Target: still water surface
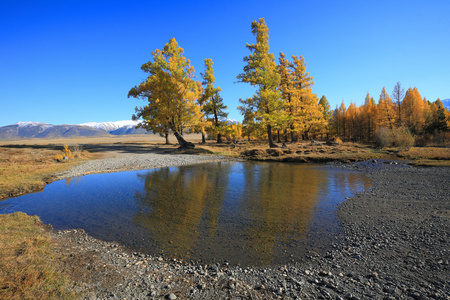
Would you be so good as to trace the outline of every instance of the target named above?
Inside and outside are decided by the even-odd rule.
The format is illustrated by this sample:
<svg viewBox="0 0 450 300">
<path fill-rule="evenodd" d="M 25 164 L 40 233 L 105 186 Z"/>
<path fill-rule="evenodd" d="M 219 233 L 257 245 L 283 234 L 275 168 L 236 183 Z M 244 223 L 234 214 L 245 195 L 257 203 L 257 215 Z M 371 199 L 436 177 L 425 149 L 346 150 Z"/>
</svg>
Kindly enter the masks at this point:
<svg viewBox="0 0 450 300">
<path fill-rule="evenodd" d="M 318 251 L 328 246 L 339 231 L 339 227 L 335 213 L 337 205 L 347 197 L 370 186 L 369 180 L 361 173 L 323 166 L 274 163 L 232 162 L 218 162 L 198 165 L 104 174 L 91 175 L 50 183 L 42 192 L 14 198 L 0 202 L 0 213 L 19 211 L 38 215 L 44 223 L 52 224 L 55 229 L 82 228 L 92 236 L 109 241 L 115 241 L 145 253 L 205 262 L 227 262 L 244 266 L 279 264 L 303 258 L 308 250 Z"/>
</svg>

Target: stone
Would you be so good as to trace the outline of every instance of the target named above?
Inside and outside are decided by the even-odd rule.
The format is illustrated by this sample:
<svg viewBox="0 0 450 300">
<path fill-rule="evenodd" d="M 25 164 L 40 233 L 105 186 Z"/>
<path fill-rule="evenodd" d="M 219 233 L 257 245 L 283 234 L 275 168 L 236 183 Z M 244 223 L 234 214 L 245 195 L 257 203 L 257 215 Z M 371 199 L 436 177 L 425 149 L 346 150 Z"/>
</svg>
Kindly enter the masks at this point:
<svg viewBox="0 0 450 300">
<path fill-rule="evenodd" d="M 177 298 L 177 296 L 175 294 L 171 293 L 167 295 L 166 298 L 172 300 L 178 299 Z"/>
</svg>

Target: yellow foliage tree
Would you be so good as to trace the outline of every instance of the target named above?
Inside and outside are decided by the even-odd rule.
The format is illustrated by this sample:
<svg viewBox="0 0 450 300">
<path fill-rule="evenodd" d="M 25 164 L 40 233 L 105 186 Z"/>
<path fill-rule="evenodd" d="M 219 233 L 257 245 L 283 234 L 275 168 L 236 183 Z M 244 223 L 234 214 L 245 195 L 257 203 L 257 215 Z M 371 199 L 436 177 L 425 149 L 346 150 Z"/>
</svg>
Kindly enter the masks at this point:
<svg viewBox="0 0 450 300">
<path fill-rule="evenodd" d="M 147 79 L 138 86 L 133 87 L 128 93 L 128 97 L 140 98 L 148 101 L 147 105 L 136 109 L 136 113 L 133 117 L 133 120 L 141 119 L 144 121 L 137 126 L 163 134 L 167 134 L 169 129 L 172 131 L 181 147 L 195 147 L 192 143 L 185 141 L 182 135 L 183 130 L 191 128 L 197 124 L 201 118 L 200 107 L 196 103 L 199 98 L 199 87 L 194 79 L 195 77 L 195 69 L 190 65 L 190 61 L 183 56 L 184 51 L 178 44 L 174 37 L 165 46 L 162 51 L 156 49 L 152 54 L 153 58 L 153 62 L 149 62 L 142 65 L 141 69 L 150 74 Z"/>
<path fill-rule="evenodd" d="M 369 92 L 367 92 L 367 93 L 364 104 L 361 108 L 362 120 L 363 131 L 362 133 L 363 137 L 367 140 L 371 140 L 376 129 L 377 111 L 377 107 L 375 102 L 373 98 L 370 97 Z"/>
<path fill-rule="evenodd" d="M 258 20 L 252 21 L 252 32 L 256 37 L 256 44 L 247 44 L 246 46 L 252 53 L 244 58 L 244 62 L 248 63 L 244 67 L 244 72 L 238 75 L 237 79 L 241 82 L 249 83 L 258 89 L 252 98 L 240 99 L 241 106 L 239 108 L 244 116 L 244 122 L 250 122 L 255 125 L 259 125 L 267 130 L 267 135 L 270 147 L 277 147 L 273 140 L 272 131 L 273 127 L 280 127 L 285 121 L 285 114 L 283 104 L 280 93 L 278 89 L 280 82 L 280 76 L 277 71 L 277 67 L 273 54 L 269 52 L 269 30 L 263 17 Z M 255 117 L 251 120 L 246 118 Z"/>
<path fill-rule="evenodd" d="M 385 127 L 393 128 L 395 124 L 395 118 L 397 110 L 389 95 L 386 91 L 385 87 L 383 87 L 379 100 L 377 109 L 378 111 L 378 126 Z"/>
<path fill-rule="evenodd" d="M 425 103 L 416 87 L 407 89 L 404 99 L 403 99 L 401 111 L 402 113 L 402 121 L 409 129 L 413 134 L 418 134 L 422 132 L 425 125 L 425 117 L 424 112 L 425 106 L 424 108 Z"/>
</svg>

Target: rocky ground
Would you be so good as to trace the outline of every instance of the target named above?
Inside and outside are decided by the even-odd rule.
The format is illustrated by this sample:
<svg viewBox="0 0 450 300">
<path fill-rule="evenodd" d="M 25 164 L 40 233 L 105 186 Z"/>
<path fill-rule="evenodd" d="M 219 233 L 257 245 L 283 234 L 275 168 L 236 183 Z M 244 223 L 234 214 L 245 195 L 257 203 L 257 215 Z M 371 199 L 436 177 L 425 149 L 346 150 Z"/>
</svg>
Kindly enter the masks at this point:
<svg viewBox="0 0 450 300">
<path fill-rule="evenodd" d="M 193 264 L 135 253 L 119 245 L 96 240 L 81 230 L 71 230 L 52 233 L 63 268 L 69 272 L 77 283 L 73 290 L 82 293 L 84 299 L 275 299 L 450 299 L 449 253 L 450 249 L 450 168 L 422 168 L 372 161 L 363 163 L 345 164 L 335 166 L 367 171 L 372 181 L 372 188 L 345 201 L 338 210 L 338 216 L 342 226 L 342 234 L 325 254 L 311 252 L 304 261 L 287 265 L 257 268 L 243 268 L 221 264 L 203 265 Z M 76 176 L 99 171 L 100 166 L 104 172 L 116 169 L 131 169 L 131 165 L 119 159 L 116 166 L 109 164 L 113 161 L 91 162 L 59 176 Z M 183 155 L 179 157 L 170 156 L 173 161 L 161 161 L 159 165 L 150 158 L 144 167 L 170 165 L 184 164 L 223 158 Z M 136 156 L 124 159 L 135 165 Z"/>
</svg>

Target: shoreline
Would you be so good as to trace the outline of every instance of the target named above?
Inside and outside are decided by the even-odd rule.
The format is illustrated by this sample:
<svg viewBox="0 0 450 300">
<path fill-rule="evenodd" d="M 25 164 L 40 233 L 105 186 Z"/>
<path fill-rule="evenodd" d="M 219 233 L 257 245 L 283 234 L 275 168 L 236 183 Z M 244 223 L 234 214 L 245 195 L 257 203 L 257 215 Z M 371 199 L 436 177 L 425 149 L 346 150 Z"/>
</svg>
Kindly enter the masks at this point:
<svg viewBox="0 0 450 300">
<path fill-rule="evenodd" d="M 147 154 L 135 154 L 121 155 L 116 157 L 91 160 L 76 166 L 69 170 L 60 173 L 54 174 L 54 180 L 59 180 L 82 176 L 93 174 L 97 174 L 117 172 L 141 170 L 157 168 L 182 166 L 221 161 L 230 161 L 236 159 L 228 158 L 223 156 L 215 155 L 175 154 L 149 153 Z"/>
<path fill-rule="evenodd" d="M 260 299 L 411 299 L 450 299 L 449 263 L 450 257 L 450 188 L 447 181 L 450 176 L 450 167 L 411 167 L 404 161 L 372 160 L 349 163 L 334 161 L 327 166 L 365 172 L 372 182 L 371 188 L 346 200 L 338 207 L 337 214 L 342 232 L 324 253 L 310 252 L 305 259 L 279 266 L 242 268 L 221 263 L 209 264 L 188 262 L 137 253 L 118 244 L 95 239 L 79 229 L 60 231 L 48 230 L 56 244 L 54 250 L 61 267 L 73 280 L 71 288 L 85 299 L 160 299 L 164 298 L 215 299 L 245 298 Z M 156 148 L 151 151 L 136 146 L 132 149 L 116 144 L 107 154 L 106 158 L 91 160 L 76 166 L 70 170 L 55 174 L 47 180 L 47 184 L 57 180 L 92 174 L 185 165 L 218 161 L 232 161 L 241 159 L 217 155 L 187 155 Z M 103 151 L 111 146 L 96 145 L 97 150 Z"/>
<path fill-rule="evenodd" d="M 450 168 L 403 167 L 363 162 L 335 166 L 364 171 L 372 181 L 371 188 L 348 199 L 340 205 L 337 212 L 343 233 L 325 254 L 312 253 L 305 260 L 277 267 L 256 267 L 244 268 L 219 264 L 205 265 L 164 259 L 134 252 L 119 245 L 94 239 L 80 229 L 52 232 L 52 236 L 58 243 L 60 259 L 80 280 L 74 290 L 86 293 L 86 299 L 109 298 L 155 299 L 172 296 L 194 299 L 249 297 L 256 299 L 294 298 L 353 299 L 378 298 L 395 299 L 422 299 L 427 298 L 450 299 L 449 265 L 450 217 L 450 192 L 446 178 L 450 178 Z M 205 156 L 200 162 L 217 161 L 217 157 Z"/>
</svg>

